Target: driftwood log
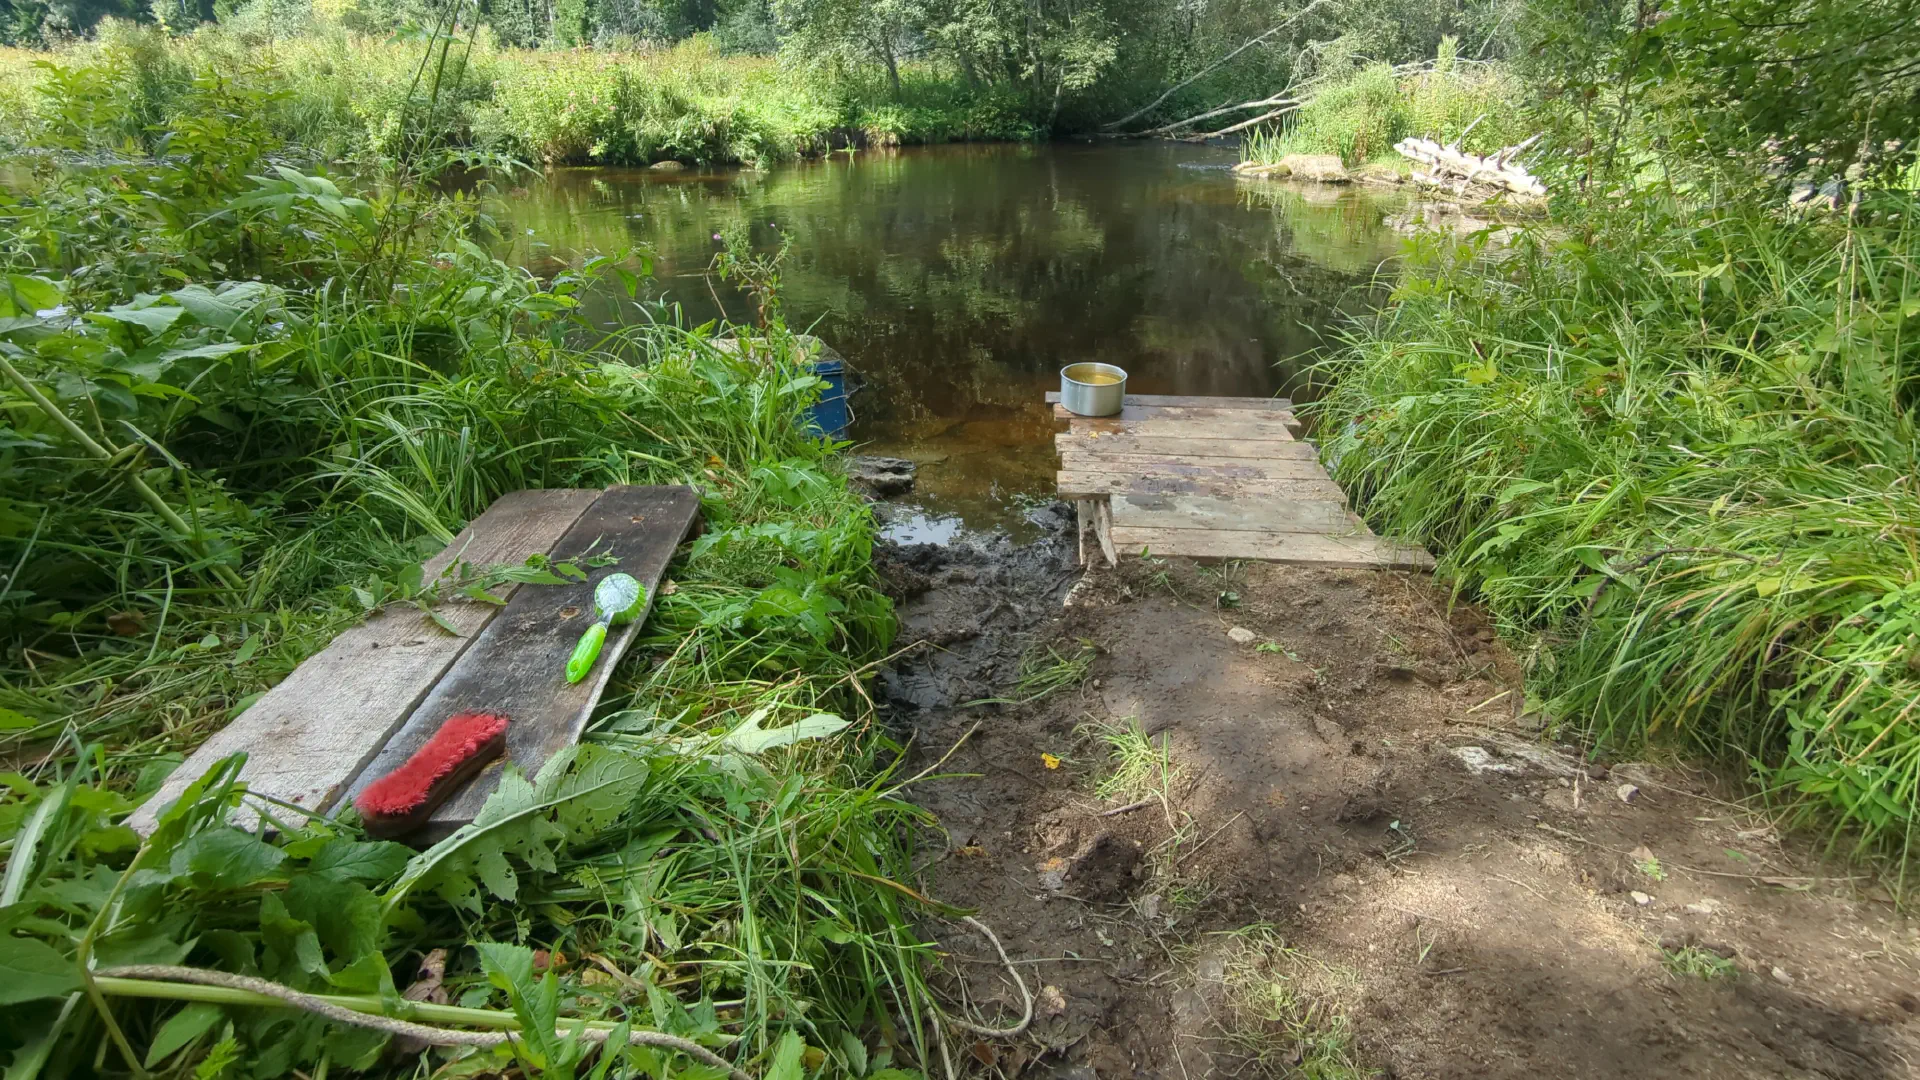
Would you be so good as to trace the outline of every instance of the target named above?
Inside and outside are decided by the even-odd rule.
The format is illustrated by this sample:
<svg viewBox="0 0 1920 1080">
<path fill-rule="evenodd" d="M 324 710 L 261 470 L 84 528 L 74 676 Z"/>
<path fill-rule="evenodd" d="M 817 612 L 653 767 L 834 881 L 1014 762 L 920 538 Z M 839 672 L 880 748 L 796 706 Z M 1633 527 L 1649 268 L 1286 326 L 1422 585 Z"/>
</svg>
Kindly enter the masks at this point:
<svg viewBox="0 0 1920 1080">
<path fill-rule="evenodd" d="M 1462 195 L 1470 186 L 1481 185 L 1531 197 L 1544 197 L 1547 193 L 1545 186 L 1521 166 L 1511 160 L 1538 140 L 1538 134 L 1519 144 L 1503 149 L 1492 155 L 1480 156 L 1464 153 L 1457 144 L 1443 145 L 1432 139 L 1408 138 L 1395 145 L 1395 150 L 1404 156 L 1429 168 L 1425 173 L 1417 169 L 1413 175 L 1415 182 L 1424 186 L 1449 188 Z"/>
</svg>

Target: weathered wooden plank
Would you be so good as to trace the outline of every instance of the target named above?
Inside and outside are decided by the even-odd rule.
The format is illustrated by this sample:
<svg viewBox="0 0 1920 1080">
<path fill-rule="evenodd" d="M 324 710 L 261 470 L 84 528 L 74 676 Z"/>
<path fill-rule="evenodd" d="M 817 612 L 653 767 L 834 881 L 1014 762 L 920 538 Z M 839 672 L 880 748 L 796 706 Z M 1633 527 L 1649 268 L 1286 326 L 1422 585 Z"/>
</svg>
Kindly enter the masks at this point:
<svg viewBox="0 0 1920 1080">
<path fill-rule="evenodd" d="M 1061 451 L 1062 470 L 1069 472 L 1089 472 L 1149 476 L 1230 479 L 1327 479 L 1325 471 L 1317 461 L 1297 459 L 1276 460 L 1252 457 L 1222 458 L 1184 458 L 1161 454 L 1091 454 L 1068 448 Z"/>
<path fill-rule="evenodd" d="M 1112 519 L 1115 527 L 1241 531 L 1269 533 L 1311 533 L 1342 536 L 1371 536 L 1370 530 L 1347 507 L 1344 500 L 1314 500 L 1259 498 L 1227 498 L 1198 495 L 1139 494 L 1111 496 Z"/>
<path fill-rule="evenodd" d="M 1056 474 L 1057 492 L 1063 498 L 1129 494 L 1179 494 L 1262 499 L 1275 498 L 1344 500 L 1344 494 L 1337 484 L 1323 477 L 1309 477 L 1274 479 L 1237 477 L 1202 468 L 1184 475 L 1146 474 L 1102 470 L 1062 470 Z"/>
<path fill-rule="evenodd" d="M 416 609 L 390 608 L 345 631 L 198 748 L 127 822 L 143 835 L 155 826 L 159 812 L 218 761 L 242 750 L 250 755 L 240 775 L 252 791 L 302 807 L 322 810 L 333 802 L 501 609 L 490 604 L 458 600 L 441 605 L 438 613 L 459 631 L 457 636 L 439 629 Z M 548 552 L 599 494 L 585 489 L 516 490 L 501 497 L 422 567 L 427 581 L 434 580 L 457 559 L 476 564 L 522 562 L 530 554 Z M 248 809 L 235 823 L 250 826 L 257 817 Z"/>
<path fill-rule="evenodd" d="M 1317 450 L 1309 443 L 1297 441 L 1185 438 L 1153 436 L 1063 433 L 1055 436 L 1056 447 L 1062 453 L 1104 457 L 1127 454 L 1147 454 L 1183 459 L 1228 457 L 1235 458 L 1317 460 Z"/>
<path fill-rule="evenodd" d="M 594 501 L 553 547 L 554 559 L 578 558 L 594 552 L 614 555 L 619 564 L 595 571 L 588 583 L 521 589 L 411 714 L 402 728 L 351 784 L 348 798 L 410 757 L 450 716 L 469 710 L 504 714 L 510 719 L 506 757 L 530 777 L 554 754 L 577 741 L 614 668 L 646 617 L 667 564 L 698 518 L 699 496 L 692 487 L 613 487 Z M 570 686 L 563 677 L 567 658 L 592 616 L 592 592 L 599 579 L 612 572 L 630 573 L 647 588 L 645 606 L 632 623 L 611 630 L 591 677 Z M 433 841 L 469 822 L 498 784 L 500 765 L 491 766 L 440 807 L 418 838 Z"/>
<path fill-rule="evenodd" d="M 1296 442 L 1292 426 L 1278 420 L 1257 420 L 1243 421 L 1175 418 L 1142 420 L 1078 418 L 1069 421 L 1070 431 L 1077 434 L 1128 435 L 1192 439 L 1222 439 Z M 1265 414 L 1240 413 L 1241 416 Z"/>
<path fill-rule="evenodd" d="M 1268 410 L 1291 411 L 1293 402 L 1285 398 L 1216 397 L 1196 395 L 1170 395 L 1128 394 L 1123 397 L 1123 409 L 1128 406 L 1186 406 L 1216 408 L 1233 408 L 1249 410 Z M 1045 396 L 1046 401 L 1057 406 L 1060 401 L 1060 392 L 1048 391 Z"/>
<path fill-rule="evenodd" d="M 1092 419 L 1127 422 L 1153 420 L 1184 420 L 1214 422 L 1283 422 L 1296 438 L 1304 437 L 1304 427 L 1293 411 L 1284 409 L 1260 410 L 1203 406 L 1126 405 L 1116 416 L 1100 418 L 1081 417 L 1066 410 L 1064 406 L 1055 403 L 1052 407 L 1056 421 L 1088 420 Z"/>
<path fill-rule="evenodd" d="M 1375 536 L 1338 537 L 1319 534 L 1126 527 L 1115 525 L 1112 540 L 1121 551 L 1138 554 L 1143 548 L 1159 555 L 1248 559 L 1334 568 L 1432 570 L 1435 561 L 1423 549 Z"/>
</svg>

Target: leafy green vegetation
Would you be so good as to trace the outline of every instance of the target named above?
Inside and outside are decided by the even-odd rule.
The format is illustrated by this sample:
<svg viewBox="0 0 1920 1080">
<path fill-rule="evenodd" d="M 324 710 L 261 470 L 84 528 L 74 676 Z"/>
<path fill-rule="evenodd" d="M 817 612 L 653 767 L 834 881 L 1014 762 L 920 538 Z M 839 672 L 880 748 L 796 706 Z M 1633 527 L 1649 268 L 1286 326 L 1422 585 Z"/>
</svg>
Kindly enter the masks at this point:
<svg viewBox="0 0 1920 1080">
<path fill-rule="evenodd" d="M 1662 948 L 1662 961 L 1669 973 L 1677 976 L 1698 978 L 1704 981 L 1737 978 L 1739 971 L 1738 966 L 1731 960 L 1702 947 L 1690 945 L 1678 948 Z"/>
<path fill-rule="evenodd" d="M 0 1024 L 11 1075 L 125 1074 L 152 1067 L 215 1076 L 438 1068 L 604 1074 L 613 1059 L 552 1025 L 603 1035 L 639 1029 L 685 1038 L 765 1075 L 794 1077 L 827 1061 L 854 1076 L 920 1060 L 920 947 L 907 928 L 904 846 L 920 817 L 891 787 L 892 744 L 874 728 L 864 678 L 892 635 L 891 609 L 870 578 L 871 518 L 802 421 L 818 389 L 785 326 L 679 328 L 661 311 L 610 334 L 581 317 L 578 296 L 599 281 L 641 304 L 645 254 L 593 259 L 537 279 L 489 256 L 487 198 L 447 190 L 447 174 L 494 162 L 405 139 L 355 177 L 270 163 L 284 153 L 271 89 L 205 76 L 189 82 L 164 133 L 130 130 L 124 84 L 81 70 L 45 73 L 48 145 L 97 148 L 128 132 L 118 164 L 36 167 L 0 203 L 0 711 L 0 740 L 14 769 L 3 777 Z M 474 825 L 421 854 L 363 838 L 353 815 L 285 821 L 270 840 L 224 824 L 236 805 L 282 816 L 232 784 L 232 761 L 195 784 L 144 842 L 120 821 L 197 743 L 345 626 L 386 605 L 431 608 L 449 594 L 544 577 L 529 567 L 464 567 L 452 578 L 423 582 L 418 563 L 502 493 L 520 488 L 690 482 L 701 488 L 707 531 L 681 559 L 581 749 L 530 778 L 509 774 Z M 132 965 L 184 965 L 343 999 L 350 1011 L 523 1032 L 514 1042 L 433 1052 L 162 971 L 111 973 Z M 435 64 L 424 64 L 393 129 L 421 133 L 443 101 Z M 636 1045 L 622 1067 L 655 1075 L 712 1075 L 669 1047 Z M 717 330 L 756 339 L 752 350 L 715 348 Z M 458 57 L 444 31 L 422 55 Z M 419 969 L 425 1006 L 401 1001 Z M 766 264 L 734 259 L 732 273 L 765 274 Z"/>
<path fill-rule="evenodd" d="M 1231 933 L 1214 935 L 1216 953 L 1223 960 L 1223 1007 L 1218 1017 L 1220 1033 L 1232 1050 L 1252 1064 L 1309 1080 L 1366 1080 L 1378 1073 L 1362 1064 L 1353 1045 L 1352 1029 L 1346 1013 L 1354 995 L 1353 976 L 1294 949 L 1269 925 L 1257 924 Z"/>
<path fill-rule="evenodd" d="M 1833 182 L 1850 153 L 1812 173 L 1755 118 L 1742 137 L 1689 106 L 1718 92 L 1756 102 L 1780 90 L 1734 69 L 1679 65 L 1670 36 L 1695 23 L 1622 23 L 1578 37 L 1575 5 L 1540 5 L 1528 30 L 1560 45 L 1527 60 L 1527 80 L 1542 87 L 1527 120 L 1550 136 L 1539 167 L 1554 181 L 1556 218 L 1496 242 L 1484 231 L 1462 243 L 1426 236 L 1412 245 L 1389 304 L 1353 329 L 1348 346 L 1325 367 L 1335 385 L 1318 412 L 1335 472 L 1378 526 L 1425 540 L 1462 591 L 1485 600 L 1510 633 L 1536 635 L 1530 673 L 1533 703 L 1558 722 L 1620 746 L 1662 737 L 1748 763 L 1776 803 L 1861 848 L 1911 854 L 1920 810 L 1920 639 L 1915 476 L 1920 454 L 1914 419 L 1920 281 L 1912 194 L 1898 180 L 1912 153 L 1861 155 L 1837 212 L 1790 208 L 1793 186 Z M 1793 93 L 1853 100 L 1852 82 L 1815 63 Z M 1804 31 L 1841 50 L 1862 31 L 1852 19 Z M 1832 142 L 1812 118 L 1799 130 L 1820 146 Z M 1700 5 L 1681 3 L 1679 18 L 1707 18 Z"/>
<path fill-rule="evenodd" d="M 423 107 L 433 83 L 421 78 L 418 42 L 357 36 L 337 27 L 276 44 L 269 52 L 259 52 L 242 32 L 219 29 L 181 38 L 124 23 L 108 23 L 94 40 L 48 55 L 0 49 L 0 81 L 10 100 L 0 107 L 0 145 L 116 153 L 131 145 L 155 151 L 160 139 L 204 118 L 207 102 L 194 88 L 216 79 L 247 99 L 255 122 L 277 141 L 320 160 L 377 161 L 423 139 L 539 163 L 646 164 L 656 162 L 769 164 L 846 145 L 1032 138 L 1036 131 L 1022 110 L 987 91 L 970 92 L 919 68 L 908 72 L 897 94 L 866 82 L 788 69 L 772 58 L 723 55 L 707 37 L 659 51 L 562 53 L 503 50 L 479 35 L 455 46 L 436 76 L 443 84 L 431 110 Z M 72 89 L 93 90 L 80 116 Z"/>
<path fill-rule="evenodd" d="M 1456 55 L 1457 41 L 1445 37 L 1433 63 L 1395 66 L 1384 63 L 1329 64 L 1303 91 L 1303 106 L 1271 125 L 1252 129 L 1241 147 L 1244 160 L 1267 165 L 1291 154 L 1334 154 L 1352 167 L 1378 161 L 1401 162 L 1391 147 L 1406 137 L 1430 137 L 1446 142 L 1462 139 L 1462 147 L 1472 153 L 1488 153 L 1519 142 L 1528 134 L 1519 83 L 1503 64 L 1463 60 Z"/>
</svg>

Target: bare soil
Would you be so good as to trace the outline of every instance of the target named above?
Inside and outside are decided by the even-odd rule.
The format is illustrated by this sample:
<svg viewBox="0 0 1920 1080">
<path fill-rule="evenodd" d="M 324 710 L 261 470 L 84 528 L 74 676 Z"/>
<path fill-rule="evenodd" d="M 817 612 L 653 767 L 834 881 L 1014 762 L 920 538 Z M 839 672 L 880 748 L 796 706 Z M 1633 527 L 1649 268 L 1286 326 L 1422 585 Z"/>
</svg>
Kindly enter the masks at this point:
<svg viewBox="0 0 1920 1080">
<path fill-rule="evenodd" d="M 1579 747 L 1554 743 L 1523 710 L 1519 668 L 1476 609 L 1455 606 L 1427 576 L 1133 558 L 1080 579 L 1060 511 L 1040 513 L 1052 535 L 1024 548 L 996 539 L 883 551 L 883 565 L 902 601 L 903 643 L 926 642 L 886 677 L 890 707 L 921 768 L 952 754 L 913 794 L 945 830 L 923 854 L 919 888 L 976 916 L 998 934 L 1037 1004 L 1021 1034 L 998 1039 L 947 1029 L 953 1075 L 1096 1078 L 1303 1075 L 1322 1077 L 1800 1077 L 1853 1080 L 1920 1077 L 1920 933 L 1869 875 L 1822 860 L 1740 800 L 1738 787 L 1690 765 L 1596 761 Z M 936 984 L 956 1012 L 984 1025 L 1014 1026 L 1023 999 L 986 939 L 956 921 L 923 928 L 943 948 Z M 1138 725 L 1178 773 L 1133 810 L 1093 793 L 1112 766 L 1097 729 Z M 1069 656 L 1085 642 L 1098 650 L 1086 680 L 1026 705 L 965 703 L 1010 694 L 1025 656 L 1050 643 Z"/>
</svg>

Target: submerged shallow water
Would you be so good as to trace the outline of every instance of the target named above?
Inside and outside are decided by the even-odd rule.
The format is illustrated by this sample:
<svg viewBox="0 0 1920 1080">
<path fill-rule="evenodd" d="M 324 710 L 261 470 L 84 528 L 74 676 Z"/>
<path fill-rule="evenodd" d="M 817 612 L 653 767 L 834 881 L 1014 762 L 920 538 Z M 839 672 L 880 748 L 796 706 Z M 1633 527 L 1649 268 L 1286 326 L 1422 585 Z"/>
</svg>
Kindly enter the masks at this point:
<svg viewBox="0 0 1920 1080">
<path fill-rule="evenodd" d="M 512 257 L 543 272 L 588 253 L 611 253 L 643 245 L 655 252 L 655 290 L 695 324 L 720 314 L 750 320 L 754 304 L 708 273 L 720 233 L 745 226 L 762 252 L 792 243 L 779 277 L 788 324 L 815 332 L 844 355 L 864 386 L 855 396 L 853 437 L 865 452 L 909 457 L 921 464 L 917 494 L 888 527 L 896 539 L 937 539 L 961 527 L 1019 529 L 1024 502 L 1052 495 L 1054 422 L 1043 398 L 1067 363 L 1098 360 L 1126 368 L 1131 392 L 1231 396 L 1303 393 L 1302 363 L 1342 312 L 1362 306 L 1376 270 L 1398 247 L 1382 220 L 1399 205 L 1392 196 L 1351 188 L 1241 180 L 1229 172 L 1233 151 L 1187 144 L 967 145 L 841 155 L 764 171 L 560 170 L 508 200 Z M 590 297 L 589 314 L 607 324 L 634 316 L 623 294 Z"/>
</svg>

